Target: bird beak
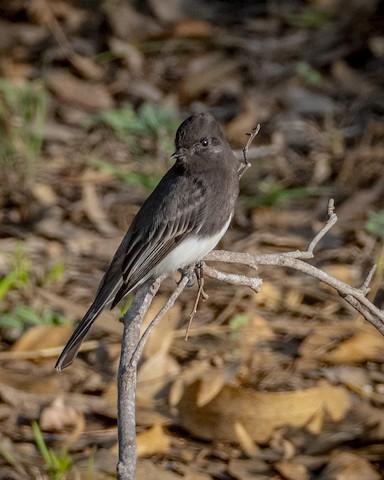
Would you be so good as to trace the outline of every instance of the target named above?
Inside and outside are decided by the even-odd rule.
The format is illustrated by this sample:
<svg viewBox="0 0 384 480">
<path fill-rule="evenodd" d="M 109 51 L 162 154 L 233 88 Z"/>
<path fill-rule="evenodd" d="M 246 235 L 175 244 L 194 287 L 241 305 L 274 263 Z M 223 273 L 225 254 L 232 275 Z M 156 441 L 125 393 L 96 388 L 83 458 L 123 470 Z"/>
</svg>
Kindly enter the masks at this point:
<svg viewBox="0 0 384 480">
<path fill-rule="evenodd" d="M 176 159 L 177 159 L 185 155 L 185 148 L 181 148 L 183 147 L 179 148 L 171 155 L 171 158 Z"/>
</svg>

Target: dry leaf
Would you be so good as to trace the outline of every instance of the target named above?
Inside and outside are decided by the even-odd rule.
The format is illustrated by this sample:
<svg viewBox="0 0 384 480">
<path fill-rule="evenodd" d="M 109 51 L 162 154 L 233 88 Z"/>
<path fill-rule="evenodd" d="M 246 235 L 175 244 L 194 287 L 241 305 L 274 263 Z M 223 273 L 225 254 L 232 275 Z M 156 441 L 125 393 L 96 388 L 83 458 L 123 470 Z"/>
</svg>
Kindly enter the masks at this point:
<svg viewBox="0 0 384 480">
<path fill-rule="evenodd" d="M 201 56 L 189 64 L 189 69 L 180 85 L 180 94 L 183 99 L 187 100 L 197 96 L 210 89 L 210 87 L 213 82 L 221 82 L 224 78 L 227 83 L 229 79 L 237 70 L 237 64 L 231 59 L 229 59 L 221 54 L 214 53 Z"/>
<path fill-rule="evenodd" d="M 197 406 L 200 382 L 195 382 L 186 389 L 179 405 L 179 417 L 181 425 L 195 435 L 207 440 L 217 439 L 235 442 L 237 438 L 236 431 L 234 426 L 236 422 L 241 422 L 246 428 L 252 439 L 258 443 L 263 443 L 268 441 L 275 429 L 287 426 L 299 428 L 306 427 L 313 433 L 318 433 L 322 426 L 324 418 L 327 414 L 333 421 L 339 421 L 344 417 L 350 406 L 349 392 L 343 388 L 330 385 L 325 383 L 309 389 L 296 391 L 263 393 L 226 385 L 218 395 L 207 404 L 202 407 Z"/>
<path fill-rule="evenodd" d="M 332 458 L 325 469 L 319 477 L 319 480 L 379 480 L 383 478 L 374 468 L 369 461 L 361 456 L 346 452 L 344 452 Z"/>
<path fill-rule="evenodd" d="M 274 480 L 267 474 L 270 470 L 270 467 L 264 460 L 260 458 L 244 459 L 239 459 L 231 459 L 228 465 L 228 472 L 231 476 L 237 480 Z M 265 471 L 266 475 L 262 475 Z"/>
<path fill-rule="evenodd" d="M 262 287 L 259 293 L 253 294 L 253 298 L 255 305 L 260 306 L 264 306 L 272 310 L 277 309 L 283 299 L 282 293 L 281 286 L 279 286 L 274 283 L 267 281 L 263 281 Z"/>
<path fill-rule="evenodd" d="M 38 325 L 27 330 L 15 343 L 12 347 L 11 350 L 15 352 L 33 351 L 42 349 L 55 347 L 64 345 L 65 342 L 74 329 L 70 326 L 62 325 L 58 326 L 50 325 Z"/>
<path fill-rule="evenodd" d="M 310 474 L 305 466 L 297 463 L 296 463 L 283 460 L 276 463 L 274 466 L 284 479 L 289 480 L 310 480 Z"/>
<path fill-rule="evenodd" d="M 77 409 L 72 406 L 65 403 L 64 399 L 60 396 L 53 400 L 51 404 L 43 409 L 39 420 L 39 424 L 42 431 L 59 432 L 65 429 L 71 429 L 75 428 L 80 433 L 84 428 L 85 422 L 84 415 L 80 413 Z"/>
<path fill-rule="evenodd" d="M 64 71 L 54 70 L 47 75 L 47 81 L 48 85 L 63 101 L 76 104 L 82 108 L 92 110 L 104 109 L 112 107 L 112 100 L 109 93 L 103 85 L 84 81 L 76 78 Z"/>
<path fill-rule="evenodd" d="M 199 390 L 197 398 L 197 406 L 201 407 L 208 403 L 221 391 L 227 379 L 226 376 L 226 372 L 225 368 L 215 368 L 211 369 L 207 372 L 201 377 Z"/>
<path fill-rule="evenodd" d="M 154 480 L 180 480 L 180 475 L 171 472 L 159 466 L 154 464 L 152 460 L 146 460 L 142 461 L 139 461 L 137 465 L 136 477 L 137 479 Z"/>
<path fill-rule="evenodd" d="M 141 399 L 146 398 L 152 398 L 179 373 L 180 369 L 179 365 L 170 355 L 159 352 L 142 363 L 139 369 L 138 380 L 137 397 Z"/>
<path fill-rule="evenodd" d="M 327 362 L 338 363 L 357 363 L 371 361 L 382 361 L 384 353 L 384 337 L 374 329 L 370 329 L 369 331 L 363 331 L 339 344 L 336 348 L 331 351 L 324 354 L 321 358 Z"/>
<path fill-rule="evenodd" d="M 241 422 L 235 422 L 234 427 L 235 432 L 237 436 L 237 440 L 243 452 L 249 457 L 255 457 L 260 455 L 260 448 L 256 445 L 244 426 Z"/>
<path fill-rule="evenodd" d="M 137 435 L 137 448 L 139 457 L 149 456 L 157 454 L 165 454 L 169 452 L 170 446 L 170 436 L 165 433 L 163 427 L 159 424 L 153 425 L 153 427 L 146 431 Z"/>
<path fill-rule="evenodd" d="M 102 204 L 97 193 L 95 185 L 91 183 L 85 181 L 82 189 L 84 210 L 88 218 L 95 226 L 100 233 L 110 236 L 116 235 L 116 229 L 109 220 L 106 213 L 103 208 Z"/>
<path fill-rule="evenodd" d="M 144 358 L 149 358 L 156 354 L 163 352 L 164 355 L 168 352 L 174 337 L 174 333 L 180 320 L 181 310 L 180 305 L 176 304 L 170 309 L 151 334 L 146 344 L 143 354 Z M 142 330 L 145 330 L 149 322 L 152 320 L 167 301 L 167 298 L 160 296 L 154 299 L 146 315 L 146 318 Z"/>
<path fill-rule="evenodd" d="M 205 21 L 200 19 L 195 19 L 189 18 L 187 19 L 181 20 L 176 23 L 173 30 L 173 35 L 177 37 L 209 37 L 213 35 L 213 29 L 211 24 Z M 156 3 L 161 3 L 160 1 Z"/>
</svg>

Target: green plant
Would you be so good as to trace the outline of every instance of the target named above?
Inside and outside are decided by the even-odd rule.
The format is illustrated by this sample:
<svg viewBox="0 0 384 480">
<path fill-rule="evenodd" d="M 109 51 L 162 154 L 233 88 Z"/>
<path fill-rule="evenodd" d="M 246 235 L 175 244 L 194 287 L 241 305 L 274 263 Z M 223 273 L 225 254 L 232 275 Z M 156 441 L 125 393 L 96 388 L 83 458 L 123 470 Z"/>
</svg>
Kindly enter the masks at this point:
<svg viewBox="0 0 384 480">
<path fill-rule="evenodd" d="M 44 287 L 60 279 L 63 274 L 65 270 L 65 264 L 63 261 L 59 260 L 46 272 L 43 278 L 40 283 L 42 287 Z"/>
<path fill-rule="evenodd" d="M 48 475 L 51 480 L 59 480 L 63 479 L 65 475 L 70 469 L 72 465 L 72 460 L 67 450 L 63 448 L 60 453 L 56 454 L 52 449 L 48 447 L 44 439 L 41 431 L 37 422 L 33 420 L 32 427 L 37 447 L 41 454 L 43 458 L 45 464 L 45 468 Z"/>
<path fill-rule="evenodd" d="M 305 62 L 299 62 L 296 67 L 296 71 L 298 76 L 306 83 L 309 85 L 316 86 L 320 84 L 322 80 L 322 77 L 319 71 L 313 68 L 309 63 Z"/>
<path fill-rule="evenodd" d="M 285 188 L 279 183 L 274 181 L 261 181 L 258 185 L 259 194 L 255 197 L 247 197 L 245 201 L 247 208 L 251 208 L 271 206 L 277 206 L 288 202 L 295 199 L 305 198 L 319 193 L 319 189 L 315 187 L 307 187 Z"/>
<path fill-rule="evenodd" d="M 112 128 L 123 141 L 127 142 L 132 153 L 136 155 L 142 156 L 144 152 L 141 143 L 144 138 L 149 138 L 157 142 L 166 151 L 171 151 L 173 146 L 173 140 L 174 132 L 179 124 L 179 120 L 176 115 L 167 109 L 159 105 L 144 103 L 136 110 L 129 104 L 117 109 L 105 111 L 92 118 L 88 124 L 90 126 L 102 123 Z"/>
<path fill-rule="evenodd" d="M 43 130 L 46 116 L 47 98 L 46 93 L 37 82 L 30 82 L 23 86 L 18 86 L 12 81 L 0 78 L 0 179 L 3 191 L 12 193 L 14 188 L 21 189 L 34 178 L 37 168 L 37 160 L 41 151 L 43 139 Z"/>
<path fill-rule="evenodd" d="M 0 328 L 9 328 L 21 332 L 25 331 L 29 327 L 35 325 L 59 325 L 67 323 L 67 319 L 61 315 L 49 309 L 43 309 L 41 312 L 25 305 L 19 305 L 11 312 L 0 314 Z"/>
<path fill-rule="evenodd" d="M 98 159 L 93 161 L 93 165 L 97 168 L 110 174 L 117 178 L 118 178 L 131 185 L 139 185 L 151 191 L 156 187 L 161 177 L 160 174 L 142 172 L 134 171 L 127 172 L 103 160 Z"/>
<path fill-rule="evenodd" d="M 22 243 L 17 243 L 13 255 L 9 259 L 9 273 L 0 279 L 0 303 L 11 289 L 21 289 L 26 287 L 30 280 L 30 260 L 25 254 Z"/>
<path fill-rule="evenodd" d="M 370 233 L 378 237 L 382 240 L 384 240 L 384 210 L 381 210 L 376 212 L 372 211 L 368 213 L 368 219 L 365 224 L 365 229 Z"/>
<path fill-rule="evenodd" d="M 331 19 L 329 13 L 323 10 L 317 9 L 310 6 L 303 9 L 297 13 L 286 15 L 285 19 L 289 25 L 296 27 L 302 28 L 317 29 L 329 23 Z"/>
</svg>

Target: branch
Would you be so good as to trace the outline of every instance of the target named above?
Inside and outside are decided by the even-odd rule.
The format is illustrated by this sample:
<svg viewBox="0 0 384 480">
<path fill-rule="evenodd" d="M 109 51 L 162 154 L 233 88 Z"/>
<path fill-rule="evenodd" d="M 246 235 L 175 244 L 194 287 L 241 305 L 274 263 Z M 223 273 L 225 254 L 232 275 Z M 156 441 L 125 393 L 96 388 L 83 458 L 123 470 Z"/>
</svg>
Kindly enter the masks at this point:
<svg viewBox="0 0 384 480">
<path fill-rule="evenodd" d="M 149 278 L 137 292 L 131 307 L 121 319 L 124 325 L 121 354 L 118 375 L 118 423 L 119 457 L 117 467 L 117 476 L 119 480 L 133 480 L 135 477 L 137 452 L 136 443 L 136 423 L 135 398 L 137 379 L 137 371 L 136 366 L 131 365 L 131 360 L 140 338 L 140 331 L 143 320 L 151 303 L 159 288 L 163 277 L 154 280 Z"/>
<path fill-rule="evenodd" d="M 260 124 L 258 124 L 252 131 L 251 133 L 246 133 L 249 137 L 245 146 L 242 151 L 243 155 L 243 160 L 244 160 L 240 165 L 238 169 L 238 173 L 239 179 L 241 178 L 248 168 L 250 168 L 251 164 L 248 159 L 248 155 L 249 147 L 259 132 L 260 130 Z"/>
<path fill-rule="evenodd" d="M 218 250 L 211 252 L 205 257 L 204 261 L 217 261 L 227 263 L 233 263 L 246 265 L 256 270 L 261 266 L 277 266 L 290 268 L 299 271 L 315 278 L 337 290 L 340 296 L 356 310 L 384 336 L 384 310 L 381 310 L 366 298 L 375 269 L 375 267 L 372 267 L 360 288 L 354 288 L 330 275 L 318 268 L 303 261 L 303 259 L 309 259 L 314 257 L 314 249 L 319 242 L 337 221 L 337 217 L 334 211 L 334 201 L 330 200 L 328 206 L 328 220 L 324 226 L 309 244 L 306 250 L 302 251 L 297 250 L 288 252 L 273 254 L 258 254 L 254 255 L 247 253 L 241 253 Z M 247 280 L 236 279 L 238 285 L 248 285 L 249 278 L 245 277 Z M 231 275 L 231 283 L 233 283 L 233 274 L 226 274 L 221 272 L 223 281 L 227 281 L 227 275 Z M 205 266 L 206 275 L 210 276 L 211 271 Z M 211 278 L 219 278 L 216 272 Z"/>
</svg>

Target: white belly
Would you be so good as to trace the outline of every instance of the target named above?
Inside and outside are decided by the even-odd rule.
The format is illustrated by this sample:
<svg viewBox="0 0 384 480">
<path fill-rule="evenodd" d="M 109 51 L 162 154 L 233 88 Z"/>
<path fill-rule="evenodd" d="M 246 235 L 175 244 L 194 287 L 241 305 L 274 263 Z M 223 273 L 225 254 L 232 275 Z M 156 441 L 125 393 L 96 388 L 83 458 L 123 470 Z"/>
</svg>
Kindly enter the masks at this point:
<svg viewBox="0 0 384 480">
<path fill-rule="evenodd" d="M 174 273 L 180 268 L 193 264 L 203 259 L 205 255 L 211 251 L 218 243 L 228 229 L 231 219 L 229 218 L 222 230 L 214 236 L 209 238 L 203 238 L 196 236 L 190 237 L 184 240 L 160 262 L 151 274 L 170 273 Z"/>
</svg>

